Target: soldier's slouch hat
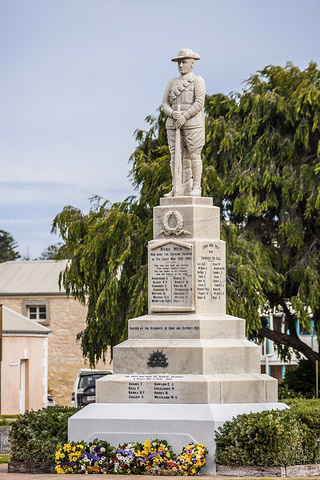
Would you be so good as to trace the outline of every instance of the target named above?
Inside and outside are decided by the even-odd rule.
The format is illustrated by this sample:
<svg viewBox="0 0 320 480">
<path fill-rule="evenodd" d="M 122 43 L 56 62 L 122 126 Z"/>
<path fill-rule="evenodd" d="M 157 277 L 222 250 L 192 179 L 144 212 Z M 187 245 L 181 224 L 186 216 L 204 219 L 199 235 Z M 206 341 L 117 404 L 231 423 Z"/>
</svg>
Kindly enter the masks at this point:
<svg viewBox="0 0 320 480">
<path fill-rule="evenodd" d="M 181 49 L 178 54 L 178 56 L 171 59 L 171 61 L 175 62 L 179 62 L 178 61 L 186 58 L 190 58 L 196 60 L 200 60 L 200 56 L 196 53 L 190 49 Z"/>
</svg>

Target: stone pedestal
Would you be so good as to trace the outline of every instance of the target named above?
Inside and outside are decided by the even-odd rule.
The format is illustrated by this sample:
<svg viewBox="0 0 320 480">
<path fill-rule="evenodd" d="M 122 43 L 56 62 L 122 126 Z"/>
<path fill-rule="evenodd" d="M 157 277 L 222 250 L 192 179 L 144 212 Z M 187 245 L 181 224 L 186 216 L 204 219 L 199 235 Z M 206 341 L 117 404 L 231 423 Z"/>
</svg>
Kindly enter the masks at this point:
<svg viewBox="0 0 320 480">
<path fill-rule="evenodd" d="M 114 347 L 114 375 L 97 381 L 97 402 L 199 404 L 277 402 L 277 381 L 269 376 L 260 374 L 260 347 L 245 339 L 245 320 L 226 315 L 226 267 L 225 244 L 220 238 L 220 215 L 219 208 L 212 206 L 212 199 L 199 197 L 161 198 L 160 206 L 154 208 L 153 240 L 148 244 L 148 286 L 149 314 L 129 321 L 128 340 Z"/>
<path fill-rule="evenodd" d="M 71 439 L 78 440 L 85 438 L 121 438 L 120 442 L 138 439 L 137 435 L 144 436 L 143 441 L 151 436 L 165 439 L 178 448 L 185 446 L 178 439 L 203 443 L 208 447 L 210 460 L 205 473 L 214 473 L 214 429 L 228 419 L 240 413 L 280 407 L 277 401 L 277 380 L 260 373 L 260 347 L 245 339 L 245 320 L 226 315 L 226 267 L 225 244 L 220 238 L 220 209 L 212 206 L 212 199 L 199 197 L 175 197 L 160 199 L 160 206 L 154 208 L 154 222 L 153 239 L 148 246 L 148 282 L 149 314 L 129 321 L 128 340 L 114 347 L 114 375 L 105 377 L 97 381 L 96 393 L 97 403 L 81 411 L 70 420 L 69 435 Z M 125 432 L 131 438 L 125 438 Z"/>
</svg>

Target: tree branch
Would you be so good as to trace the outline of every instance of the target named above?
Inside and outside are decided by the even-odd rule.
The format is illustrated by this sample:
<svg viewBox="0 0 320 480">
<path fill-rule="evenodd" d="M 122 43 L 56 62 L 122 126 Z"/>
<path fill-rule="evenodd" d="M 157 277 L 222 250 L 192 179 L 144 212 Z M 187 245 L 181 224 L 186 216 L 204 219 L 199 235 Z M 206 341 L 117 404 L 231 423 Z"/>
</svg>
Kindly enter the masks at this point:
<svg viewBox="0 0 320 480">
<path fill-rule="evenodd" d="M 316 352 L 310 347 L 308 345 L 301 341 L 299 337 L 297 336 L 288 335 L 284 333 L 272 330 L 266 327 L 259 328 L 259 335 L 260 335 L 273 341 L 278 344 L 286 345 L 300 352 L 310 361 L 315 369 L 316 360 L 320 361 L 320 355 Z"/>
</svg>

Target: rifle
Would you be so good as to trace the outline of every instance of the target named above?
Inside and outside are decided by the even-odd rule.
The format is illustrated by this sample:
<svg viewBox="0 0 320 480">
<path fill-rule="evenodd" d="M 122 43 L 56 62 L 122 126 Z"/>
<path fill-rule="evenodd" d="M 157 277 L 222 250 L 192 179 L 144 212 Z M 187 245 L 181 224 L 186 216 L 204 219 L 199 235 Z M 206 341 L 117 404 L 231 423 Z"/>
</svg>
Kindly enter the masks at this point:
<svg viewBox="0 0 320 480">
<path fill-rule="evenodd" d="M 182 170 L 181 139 L 181 135 L 180 128 L 176 128 L 175 149 L 175 164 L 174 173 L 175 171 L 174 180 L 174 191 L 175 195 L 180 196 L 184 195 L 183 194 L 182 189 Z M 180 105 L 177 105 L 177 112 L 180 112 Z"/>
</svg>

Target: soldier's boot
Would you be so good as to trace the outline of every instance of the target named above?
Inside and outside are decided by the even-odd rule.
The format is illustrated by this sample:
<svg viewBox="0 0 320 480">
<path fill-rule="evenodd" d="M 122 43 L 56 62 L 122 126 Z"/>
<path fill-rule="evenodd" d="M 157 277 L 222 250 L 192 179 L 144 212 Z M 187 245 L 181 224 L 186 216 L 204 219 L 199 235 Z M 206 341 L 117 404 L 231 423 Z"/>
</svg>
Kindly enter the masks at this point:
<svg viewBox="0 0 320 480">
<path fill-rule="evenodd" d="M 192 177 L 191 160 L 188 158 L 183 158 L 183 183 L 182 187 L 183 191 L 183 195 L 187 196 L 191 196 L 192 186 Z"/>
<path fill-rule="evenodd" d="M 202 163 L 200 155 L 197 155 L 196 158 L 192 158 L 192 165 L 193 185 L 192 190 L 190 195 L 193 196 L 201 196 L 202 189 L 201 188 L 202 167 Z"/>
</svg>

